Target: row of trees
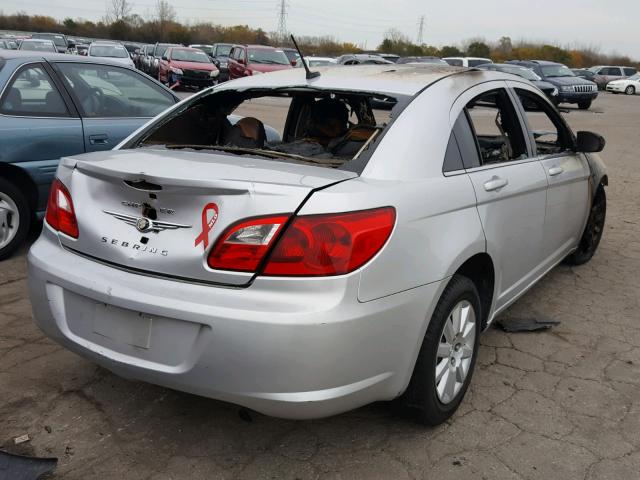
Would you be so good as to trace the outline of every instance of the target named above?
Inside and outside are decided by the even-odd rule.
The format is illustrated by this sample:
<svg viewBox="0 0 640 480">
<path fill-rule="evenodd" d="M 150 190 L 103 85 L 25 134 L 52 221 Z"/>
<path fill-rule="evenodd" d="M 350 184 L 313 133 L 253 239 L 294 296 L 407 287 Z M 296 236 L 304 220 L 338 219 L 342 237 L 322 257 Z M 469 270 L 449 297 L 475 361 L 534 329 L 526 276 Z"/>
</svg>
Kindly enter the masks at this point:
<svg viewBox="0 0 640 480">
<path fill-rule="evenodd" d="M 611 55 L 605 54 L 591 47 L 571 48 L 565 48 L 555 45 L 542 44 L 524 41 L 514 43 L 510 37 L 503 37 L 495 42 L 487 42 L 483 39 L 469 39 L 460 46 L 452 45 L 437 47 L 424 44 L 419 46 L 411 42 L 408 37 L 393 28 L 385 33 L 385 37 L 379 48 L 380 51 L 391 52 L 404 56 L 436 56 L 440 57 L 463 56 L 490 58 L 497 63 L 509 60 L 536 59 L 554 61 L 576 68 L 590 67 L 596 65 L 633 65 L 640 66 L 640 63 L 627 56 L 615 54 Z"/>
<path fill-rule="evenodd" d="M 165 0 L 157 0 L 153 10 L 142 16 L 132 13 L 132 4 L 127 0 L 109 0 L 105 17 L 97 22 L 80 19 L 66 18 L 62 21 L 46 16 L 19 13 L 8 15 L 0 13 L 0 30 L 35 32 L 47 31 L 82 37 L 124 40 L 151 43 L 158 41 L 187 44 L 220 42 L 289 45 L 289 39 L 278 38 L 276 34 L 244 25 L 224 26 L 208 22 L 202 22 L 188 25 L 178 22 L 175 9 Z M 418 46 L 399 30 L 391 29 L 385 33 L 384 39 L 378 48 L 380 52 L 393 53 L 403 56 L 464 56 L 487 57 L 499 62 L 511 59 L 544 59 L 564 63 L 572 67 L 585 67 L 602 64 L 639 65 L 626 56 L 603 54 L 592 48 L 568 48 L 522 41 L 514 43 L 509 37 L 503 37 L 495 42 L 488 42 L 482 39 L 471 39 L 460 45 L 450 45 L 439 47 L 423 44 Z M 347 53 L 356 53 L 361 51 L 356 44 L 340 41 L 331 36 L 303 37 L 298 39 L 301 46 L 308 55 L 328 55 L 335 56 Z"/>
</svg>

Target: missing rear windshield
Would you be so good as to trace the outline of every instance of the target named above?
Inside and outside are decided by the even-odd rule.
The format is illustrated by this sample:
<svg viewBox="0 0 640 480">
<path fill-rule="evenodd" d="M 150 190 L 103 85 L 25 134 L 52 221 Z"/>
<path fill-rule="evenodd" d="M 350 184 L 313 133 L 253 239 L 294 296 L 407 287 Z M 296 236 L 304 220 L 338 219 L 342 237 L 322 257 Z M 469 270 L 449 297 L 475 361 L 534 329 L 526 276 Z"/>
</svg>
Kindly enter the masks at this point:
<svg viewBox="0 0 640 480">
<path fill-rule="evenodd" d="M 408 103 L 408 98 L 368 92 L 342 92 L 306 89 L 275 90 L 219 91 L 200 97 L 155 124 L 125 148 L 163 148 L 168 149 L 207 150 L 230 155 L 248 155 L 282 161 L 309 163 L 328 167 L 351 169 L 365 163 L 390 123 Z"/>
</svg>

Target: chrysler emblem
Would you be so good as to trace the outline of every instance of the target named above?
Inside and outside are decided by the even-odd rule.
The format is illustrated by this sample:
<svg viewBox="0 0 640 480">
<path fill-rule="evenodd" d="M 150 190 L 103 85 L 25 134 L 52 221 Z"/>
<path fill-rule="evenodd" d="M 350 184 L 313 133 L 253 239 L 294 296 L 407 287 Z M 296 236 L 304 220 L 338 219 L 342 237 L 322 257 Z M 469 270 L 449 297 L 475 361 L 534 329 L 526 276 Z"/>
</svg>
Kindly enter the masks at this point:
<svg viewBox="0 0 640 480">
<path fill-rule="evenodd" d="M 103 210 L 103 212 L 121 221 L 136 228 L 141 233 L 153 232 L 157 233 L 166 230 L 187 229 L 193 227 L 190 225 L 181 224 L 177 223 L 167 222 L 156 220 L 153 221 L 145 217 L 139 217 L 107 210 Z"/>
<path fill-rule="evenodd" d="M 146 218 L 142 217 L 137 220 L 136 224 L 136 228 L 139 232 L 144 233 L 148 231 L 152 230 L 152 221 Z"/>
</svg>

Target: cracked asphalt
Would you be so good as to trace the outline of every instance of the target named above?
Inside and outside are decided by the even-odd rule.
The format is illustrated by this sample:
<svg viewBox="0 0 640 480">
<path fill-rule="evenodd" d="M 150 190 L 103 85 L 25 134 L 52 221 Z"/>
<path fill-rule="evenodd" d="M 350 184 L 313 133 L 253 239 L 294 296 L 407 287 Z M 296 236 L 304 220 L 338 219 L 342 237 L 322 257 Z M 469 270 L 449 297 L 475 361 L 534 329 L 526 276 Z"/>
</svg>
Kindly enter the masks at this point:
<svg viewBox="0 0 640 480">
<path fill-rule="evenodd" d="M 436 428 L 425 428 L 394 415 L 386 404 L 375 404 L 336 417 L 314 421 L 284 421 L 241 410 L 235 406 L 117 377 L 50 342 L 32 322 L 27 290 L 25 260 L 26 246 L 21 254 L 0 264 L 0 448 L 16 453 L 60 458 L 53 478 L 76 479 L 367 479 L 640 479 L 640 213 L 640 134 L 640 98 L 602 94 L 589 113 L 570 109 L 564 114 L 574 130 L 585 129 L 601 132 L 608 141 L 603 157 L 609 168 L 607 227 L 599 251 L 589 264 L 575 268 L 560 265 L 504 314 L 515 316 L 539 314 L 562 322 L 548 332 L 507 334 L 493 327 L 482 336 L 479 359 L 470 389 L 459 411 L 448 423 Z M 30 441 L 14 446 L 14 437 L 29 434 Z"/>
</svg>

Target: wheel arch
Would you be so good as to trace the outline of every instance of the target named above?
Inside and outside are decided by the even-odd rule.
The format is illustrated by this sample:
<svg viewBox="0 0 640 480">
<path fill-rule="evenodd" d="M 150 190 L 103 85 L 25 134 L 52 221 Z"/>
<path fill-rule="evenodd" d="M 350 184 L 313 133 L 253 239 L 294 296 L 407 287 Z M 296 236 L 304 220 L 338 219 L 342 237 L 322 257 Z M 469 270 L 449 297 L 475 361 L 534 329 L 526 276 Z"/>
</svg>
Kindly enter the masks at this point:
<svg viewBox="0 0 640 480">
<path fill-rule="evenodd" d="M 462 275 L 468 278 L 473 282 L 477 289 L 481 300 L 481 325 L 483 331 L 487 326 L 490 313 L 493 304 L 495 287 L 495 270 L 494 263 L 490 255 L 485 252 L 481 252 L 474 255 L 462 263 L 455 273 Z"/>
<path fill-rule="evenodd" d="M 4 162 L 0 162 L 0 176 L 8 180 L 21 190 L 26 196 L 32 211 L 36 210 L 38 202 L 38 189 L 36 184 L 30 175 L 23 169 L 18 166 Z"/>
</svg>

